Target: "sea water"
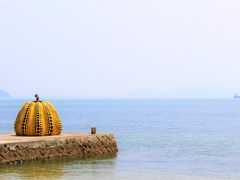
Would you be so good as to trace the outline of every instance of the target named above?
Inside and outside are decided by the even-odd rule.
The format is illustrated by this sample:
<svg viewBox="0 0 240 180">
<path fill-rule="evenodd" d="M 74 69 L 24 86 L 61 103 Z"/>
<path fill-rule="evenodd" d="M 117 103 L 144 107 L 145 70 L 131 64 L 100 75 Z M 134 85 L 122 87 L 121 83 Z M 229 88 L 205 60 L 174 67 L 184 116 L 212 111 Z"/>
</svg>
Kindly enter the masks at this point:
<svg viewBox="0 0 240 180">
<path fill-rule="evenodd" d="M 29 162 L 17 165 L 5 166 L 0 166 L 0 179 L 165 179 L 185 179 L 240 179 L 240 100 L 235 99 L 223 100 L 214 100 L 52 100 L 61 117 L 63 125 L 63 132 L 90 132 L 90 127 L 96 127 L 98 133 L 114 133 L 118 143 L 119 151 L 116 157 L 108 157 L 97 159 L 90 159 L 84 160 L 76 159 L 72 160 L 68 159 L 54 159 L 39 161 Z M 18 112 L 25 101 L 23 100 L 0 100 L 0 133 L 13 133 L 13 125 Z"/>
</svg>

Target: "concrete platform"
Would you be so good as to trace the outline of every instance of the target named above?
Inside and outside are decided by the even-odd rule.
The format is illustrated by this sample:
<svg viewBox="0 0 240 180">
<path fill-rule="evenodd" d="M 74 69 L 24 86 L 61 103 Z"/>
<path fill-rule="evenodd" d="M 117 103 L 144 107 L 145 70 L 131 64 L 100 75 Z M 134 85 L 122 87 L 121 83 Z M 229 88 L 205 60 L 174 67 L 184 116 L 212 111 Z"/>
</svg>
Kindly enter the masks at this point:
<svg viewBox="0 0 240 180">
<path fill-rule="evenodd" d="M 4 134 L 0 135 L 0 145 L 3 144 L 17 143 L 26 142 L 33 142 L 44 141 L 54 139 L 64 139 L 68 137 L 78 137 L 89 136 L 92 134 L 82 133 L 62 133 L 62 134 L 55 136 L 17 136 L 13 134 Z"/>
<path fill-rule="evenodd" d="M 57 157 L 80 157 L 82 158 L 116 154 L 118 150 L 116 141 L 113 134 L 100 134 L 68 133 L 64 133 L 57 136 L 33 136 L 29 137 L 25 136 L 18 136 L 11 134 L 4 134 L 0 135 L 0 164 L 14 164 L 25 161 L 30 160 L 43 159 Z"/>
</svg>

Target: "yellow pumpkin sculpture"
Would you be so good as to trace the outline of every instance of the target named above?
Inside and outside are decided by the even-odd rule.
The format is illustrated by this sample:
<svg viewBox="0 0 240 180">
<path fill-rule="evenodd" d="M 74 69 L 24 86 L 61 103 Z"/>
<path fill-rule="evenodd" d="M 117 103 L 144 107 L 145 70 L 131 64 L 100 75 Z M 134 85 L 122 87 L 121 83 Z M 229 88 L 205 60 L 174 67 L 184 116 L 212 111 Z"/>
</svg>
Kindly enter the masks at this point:
<svg viewBox="0 0 240 180">
<path fill-rule="evenodd" d="M 41 136 L 54 135 L 58 135 L 60 134 L 62 130 L 62 126 L 60 118 L 56 110 L 52 104 L 48 102 L 41 101 L 40 102 L 39 97 L 36 93 L 35 98 L 36 96 L 36 101 L 26 103 L 19 112 L 15 122 L 14 128 L 17 136 Z"/>
</svg>

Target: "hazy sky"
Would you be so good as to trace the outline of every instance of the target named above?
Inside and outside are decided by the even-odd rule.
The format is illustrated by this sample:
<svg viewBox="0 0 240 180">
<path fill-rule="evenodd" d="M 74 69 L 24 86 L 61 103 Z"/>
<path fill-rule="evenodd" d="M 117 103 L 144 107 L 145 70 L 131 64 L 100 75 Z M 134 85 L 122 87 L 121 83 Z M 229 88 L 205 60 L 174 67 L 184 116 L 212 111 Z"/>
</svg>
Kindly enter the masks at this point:
<svg viewBox="0 0 240 180">
<path fill-rule="evenodd" d="M 165 98 L 174 97 L 225 97 L 232 96 L 234 92 L 240 91 L 240 1 L 234 0 L 93 0 L 5 0 L 0 0 L 0 89 L 6 90 L 13 96 L 18 98 L 25 97 L 32 97 L 36 91 L 43 97 L 161 97 Z"/>
</svg>

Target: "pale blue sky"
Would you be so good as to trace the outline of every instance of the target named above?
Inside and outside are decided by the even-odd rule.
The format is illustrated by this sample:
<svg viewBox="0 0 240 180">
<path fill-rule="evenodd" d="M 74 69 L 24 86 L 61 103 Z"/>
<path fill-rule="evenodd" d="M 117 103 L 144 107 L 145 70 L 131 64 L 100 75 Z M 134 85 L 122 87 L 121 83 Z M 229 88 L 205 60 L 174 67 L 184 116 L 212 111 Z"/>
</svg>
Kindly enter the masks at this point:
<svg viewBox="0 0 240 180">
<path fill-rule="evenodd" d="M 0 7 L 0 89 L 6 90 L 14 97 L 20 98 L 25 97 L 32 97 L 35 92 L 47 98 L 70 97 L 156 97 L 160 98 L 225 97 L 232 96 L 234 92 L 240 91 L 240 25 L 239 21 L 240 15 L 240 2 L 236 0 L 108 0 L 88 0 L 84 1 L 78 0 L 0 0 Z"/>
</svg>

